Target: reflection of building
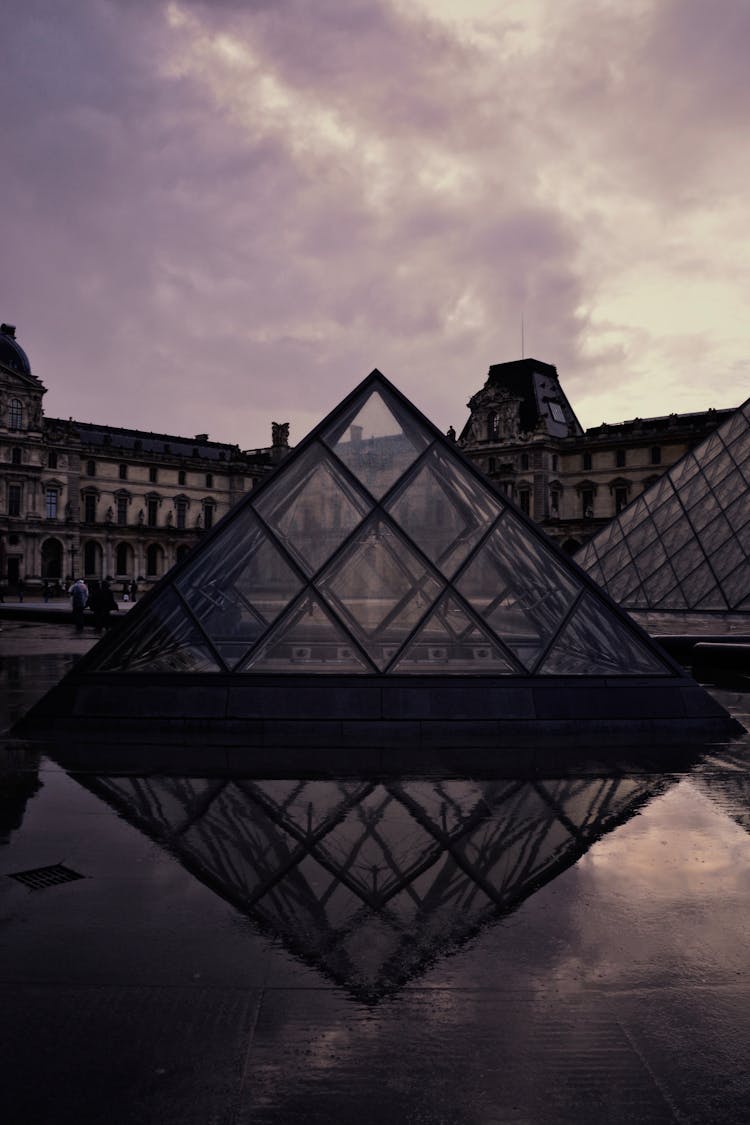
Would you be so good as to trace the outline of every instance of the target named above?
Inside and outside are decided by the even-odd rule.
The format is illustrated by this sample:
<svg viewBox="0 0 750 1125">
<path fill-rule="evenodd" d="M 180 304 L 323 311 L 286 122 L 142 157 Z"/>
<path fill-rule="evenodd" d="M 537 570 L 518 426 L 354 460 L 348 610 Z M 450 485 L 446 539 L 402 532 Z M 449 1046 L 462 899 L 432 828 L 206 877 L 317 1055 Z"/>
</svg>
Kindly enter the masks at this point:
<svg viewBox="0 0 750 1125">
<path fill-rule="evenodd" d="M 133 777 L 95 777 L 85 772 L 75 777 L 150 837 L 166 846 L 184 867 L 298 956 L 361 1000 L 373 1002 L 402 988 L 442 955 L 450 953 L 485 926 L 515 908 L 583 856 L 597 839 L 626 821 L 656 793 L 664 790 L 664 782 L 632 777 L 561 779 L 551 781 L 497 780 L 485 782 L 419 780 L 396 782 L 212 779 Z"/>
<path fill-rule="evenodd" d="M 28 358 L 17 341 L 14 327 L 3 324 L 0 328 L 0 580 L 13 586 L 21 578 L 28 588 L 39 587 L 44 579 L 65 581 L 75 574 L 95 578 L 152 580 L 160 576 L 195 544 L 202 530 L 209 527 L 281 457 L 288 442 L 288 429 L 275 425 L 273 447 L 244 453 L 235 445 L 209 441 L 207 433 L 191 438 L 44 417 L 42 403 L 45 387 L 31 371 Z"/>
<path fill-rule="evenodd" d="M 491 365 L 485 386 L 473 396 L 468 404 L 471 414 L 458 440 L 463 450 L 476 464 L 551 536 L 572 552 L 654 481 L 679 458 L 731 414 L 732 410 L 717 410 L 605 424 L 583 431 L 564 393 L 555 367 L 531 358 Z"/>
</svg>

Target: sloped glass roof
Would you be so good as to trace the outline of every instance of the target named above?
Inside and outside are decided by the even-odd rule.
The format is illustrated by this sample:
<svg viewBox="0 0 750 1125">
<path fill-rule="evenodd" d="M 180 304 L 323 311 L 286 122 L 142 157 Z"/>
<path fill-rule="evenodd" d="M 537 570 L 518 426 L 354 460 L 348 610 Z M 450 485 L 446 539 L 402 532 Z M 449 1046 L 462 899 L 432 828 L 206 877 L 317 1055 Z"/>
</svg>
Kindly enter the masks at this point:
<svg viewBox="0 0 750 1125">
<path fill-rule="evenodd" d="M 576 556 L 576 561 L 620 604 L 630 609 L 701 611 L 719 610 L 750 611 L 750 399 L 705 440 L 686 455 L 592 539 Z"/>
<path fill-rule="evenodd" d="M 274 474 L 241 501 L 184 562 L 132 610 L 121 629 L 92 652 L 85 671 L 154 672 L 424 674 L 525 676 L 674 674 L 673 667 L 647 636 L 606 600 L 508 500 L 496 492 L 467 460 L 379 372 L 373 372 L 283 463 Z"/>
</svg>

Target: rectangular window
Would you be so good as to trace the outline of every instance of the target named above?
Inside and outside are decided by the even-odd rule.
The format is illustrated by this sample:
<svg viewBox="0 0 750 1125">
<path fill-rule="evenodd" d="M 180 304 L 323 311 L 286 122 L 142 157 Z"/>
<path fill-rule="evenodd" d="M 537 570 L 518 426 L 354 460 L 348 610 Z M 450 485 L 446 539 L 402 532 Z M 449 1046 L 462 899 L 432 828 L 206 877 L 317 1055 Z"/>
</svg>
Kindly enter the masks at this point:
<svg viewBox="0 0 750 1125">
<path fill-rule="evenodd" d="M 153 527 L 157 526 L 158 516 L 158 499 L 154 498 L 149 498 L 147 501 L 147 524 L 149 527 Z"/>
<path fill-rule="evenodd" d="M 582 456 L 582 467 L 584 471 L 590 471 L 592 468 L 592 455 L 588 452 L 584 452 Z"/>
<path fill-rule="evenodd" d="M 560 493 L 553 489 L 550 494 L 550 503 L 551 515 L 556 517 L 559 516 L 559 509 Z"/>
<path fill-rule="evenodd" d="M 119 479 L 126 480 L 128 476 L 128 468 L 127 464 L 119 464 Z"/>
<path fill-rule="evenodd" d="M 650 452 L 650 461 L 652 465 L 656 465 L 661 464 L 662 456 L 661 446 L 652 446 Z"/>
<path fill-rule="evenodd" d="M 207 472 L 206 477 L 206 488 L 213 488 L 213 474 Z"/>
<path fill-rule="evenodd" d="M 86 475 L 93 478 L 96 474 L 96 464 L 94 460 L 88 460 L 86 464 Z"/>
<path fill-rule="evenodd" d="M 56 489 L 51 488 L 46 490 L 45 503 L 46 519 L 56 519 L 58 512 L 58 493 Z"/>
<path fill-rule="evenodd" d="M 593 518 L 594 512 L 594 494 L 593 489 L 584 489 L 581 493 L 582 514 L 584 519 Z"/>
<path fill-rule="evenodd" d="M 213 504 L 206 504 L 204 507 L 204 525 L 207 530 L 213 526 L 214 506 Z"/>
<path fill-rule="evenodd" d="M 149 483 L 156 483 L 158 478 L 158 470 L 156 466 L 149 466 Z"/>
<path fill-rule="evenodd" d="M 185 470 L 178 470 L 178 485 L 186 485 L 186 474 Z"/>
<path fill-rule="evenodd" d="M 182 500 L 176 502 L 176 525 L 178 529 L 185 529 L 186 525 L 187 509 L 187 503 Z"/>
<path fill-rule="evenodd" d="M 96 520 L 96 510 L 97 498 L 95 494 L 88 493 L 84 495 L 84 522 L 89 523 L 94 523 Z"/>
<path fill-rule="evenodd" d="M 617 449 L 616 452 L 616 467 L 625 467 L 626 463 L 626 451 L 623 449 Z"/>
<path fill-rule="evenodd" d="M 618 514 L 626 507 L 628 502 L 627 493 L 627 487 L 617 487 L 615 490 L 615 513 Z"/>
<path fill-rule="evenodd" d="M 118 525 L 123 526 L 127 525 L 128 505 L 128 498 L 124 496 L 117 497 L 117 521 Z"/>
<path fill-rule="evenodd" d="M 21 514 L 21 504 L 22 496 L 21 485 L 13 484 L 8 486 L 8 515 L 14 517 L 19 517 Z"/>
<path fill-rule="evenodd" d="M 530 515 L 530 492 L 527 490 L 523 490 L 519 492 L 519 505 L 523 514 Z"/>
</svg>

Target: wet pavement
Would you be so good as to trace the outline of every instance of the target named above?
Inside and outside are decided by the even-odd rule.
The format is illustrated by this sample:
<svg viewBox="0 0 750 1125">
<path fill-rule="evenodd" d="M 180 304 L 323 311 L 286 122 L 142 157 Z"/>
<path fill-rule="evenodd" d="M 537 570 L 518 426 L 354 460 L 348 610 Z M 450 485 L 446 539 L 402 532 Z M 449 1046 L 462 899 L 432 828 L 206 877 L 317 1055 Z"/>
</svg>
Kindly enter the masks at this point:
<svg viewBox="0 0 750 1125">
<path fill-rule="evenodd" d="M 0 1114 L 15 1125 L 87 1122 L 237 1125 L 288 1122 L 429 1125 L 491 1125 L 502 1122 L 738 1122 L 748 1119 L 750 1023 L 750 735 L 656 768 L 657 753 L 559 766 L 547 776 L 415 777 L 311 776 L 305 778 L 161 776 L 102 773 L 92 750 L 90 768 L 70 773 L 57 761 L 6 739 L 0 783 L 0 933 L 3 947 Z M 0 638 L 0 677 L 7 721 L 29 707 L 93 642 L 65 626 L 4 623 Z M 723 691 L 719 700 L 750 727 L 750 695 Z M 30 890 L 23 873 L 47 868 L 52 885 Z"/>
</svg>

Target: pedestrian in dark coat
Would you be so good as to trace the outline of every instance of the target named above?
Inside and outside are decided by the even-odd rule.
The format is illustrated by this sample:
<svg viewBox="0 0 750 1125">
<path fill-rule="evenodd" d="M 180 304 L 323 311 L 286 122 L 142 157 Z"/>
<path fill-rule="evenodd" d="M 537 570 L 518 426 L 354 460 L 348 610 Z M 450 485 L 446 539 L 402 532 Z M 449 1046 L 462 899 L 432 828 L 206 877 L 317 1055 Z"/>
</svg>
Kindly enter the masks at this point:
<svg viewBox="0 0 750 1125">
<path fill-rule="evenodd" d="M 119 608 L 110 588 L 106 580 L 102 580 L 90 594 L 89 606 L 94 616 L 94 627 L 96 631 L 106 630 L 111 627 L 110 614 L 113 610 L 117 612 Z"/>
</svg>

